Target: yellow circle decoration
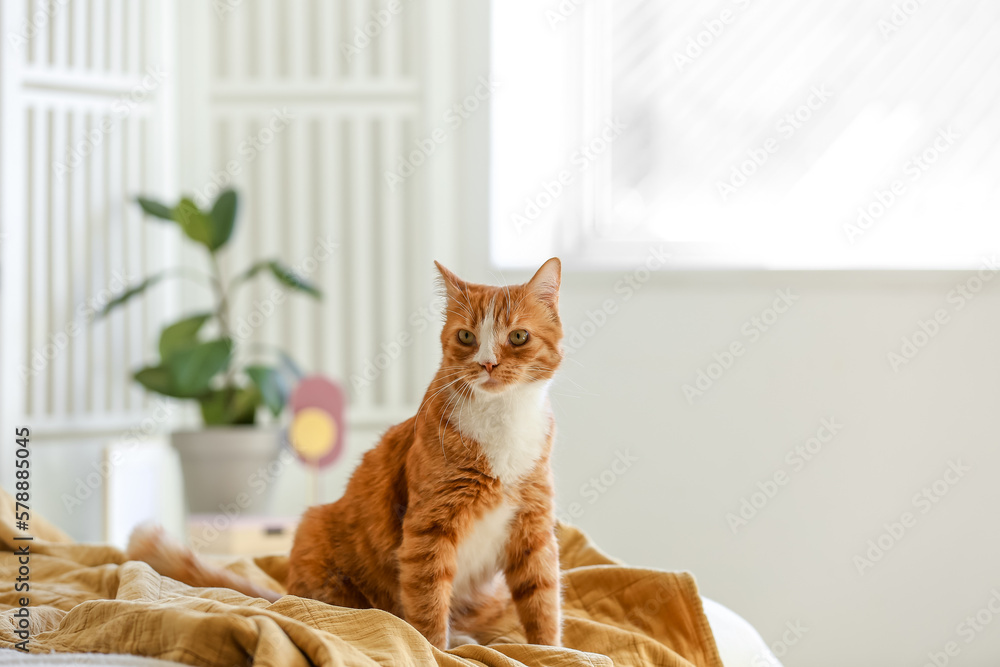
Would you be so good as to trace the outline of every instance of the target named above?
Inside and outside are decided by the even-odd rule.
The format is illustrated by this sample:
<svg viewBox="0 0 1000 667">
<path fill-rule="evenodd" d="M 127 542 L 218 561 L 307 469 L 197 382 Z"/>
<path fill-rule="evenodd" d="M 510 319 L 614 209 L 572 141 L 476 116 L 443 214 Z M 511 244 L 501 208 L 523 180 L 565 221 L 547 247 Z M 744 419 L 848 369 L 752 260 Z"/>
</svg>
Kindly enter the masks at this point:
<svg viewBox="0 0 1000 667">
<path fill-rule="evenodd" d="M 322 458 L 335 445 L 337 433 L 337 426 L 329 413 L 321 408 L 306 408 L 296 412 L 290 427 L 289 437 L 292 445 L 299 454 L 305 458 L 315 460 Z"/>
</svg>

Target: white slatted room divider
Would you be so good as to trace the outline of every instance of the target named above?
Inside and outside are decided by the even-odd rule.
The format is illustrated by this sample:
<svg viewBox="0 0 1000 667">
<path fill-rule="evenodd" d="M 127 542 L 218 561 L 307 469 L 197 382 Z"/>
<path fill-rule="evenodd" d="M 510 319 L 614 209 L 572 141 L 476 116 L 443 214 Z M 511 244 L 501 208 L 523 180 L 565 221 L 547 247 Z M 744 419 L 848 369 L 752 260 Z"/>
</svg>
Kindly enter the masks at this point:
<svg viewBox="0 0 1000 667">
<path fill-rule="evenodd" d="M 141 191 L 164 192 L 174 186 L 169 103 L 175 72 L 170 71 L 172 45 L 163 41 L 171 20 L 161 3 L 142 0 L 78 0 L 63 2 L 34 1 L 2 3 L 2 126 L 3 306 L 3 401 L 6 420 L 30 423 L 39 433 L 108 433 L 135 423 L 144 413 L 145 399 L 129 378 L 129 370 L 148 358 L 152 333 L 169 310 L 138 301 L 93 325 L 88 314 L 127 284 L 171 261 L 176 246 L 162 230 L 142 223 L 136 206 L 128 201 Z"/>
<path fill-rule="evenodd" d="M 182 185 L 208 201 L 229 176 L 243 195 L 239 235 L 225 262 L 234 271 L 256 259 L 275 256 L 308 274 L 326 295 L 320 303 L 295 295 L 254 332 L 253 341 L 286 346 L 306 369 L 320 370 L 340 379 L 350 390 L 352 423 L 378 430 L 410 415 L 435 364 L 432 334 L 394 356 L 393 339 L 416 332 L 410 318 L 431 300 L 434 250 L 441 249 L 428 222 L 436 205 L 428 195 L 429 184 L 449 165 L 447 155 L 392 189 L 384 177 L 431 127 L 429 110 L 436 102 L 451 104 L 444 73 L 431 71 L 424 53 L 431 39 L 446 39 L 451 2 L 275 0 L 247 0 L 227 3 L 187 3 L 180 23 L 204 28 L 181 55 L 185 97 L 199 110 L 181 121 L 181 135 L 195 139 L 181 154 Z M 274 288 L 265 279 L 237 298 L 235 312 L 250 312 Z M 313 264 L 309 262 L 331 241 L 338 247 L 331 257 Z M 193 44 L 208 46 L 203 54 Z"/>
</svg>

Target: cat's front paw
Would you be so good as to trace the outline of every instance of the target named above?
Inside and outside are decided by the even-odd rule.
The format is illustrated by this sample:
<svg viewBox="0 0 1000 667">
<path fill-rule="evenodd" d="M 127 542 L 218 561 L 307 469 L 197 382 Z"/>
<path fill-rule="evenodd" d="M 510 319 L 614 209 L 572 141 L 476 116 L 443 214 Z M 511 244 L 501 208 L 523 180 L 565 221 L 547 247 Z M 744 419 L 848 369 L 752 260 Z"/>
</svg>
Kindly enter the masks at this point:
<svg viewBox="0 0 1000 667">
<path fill-rule="evenodd" d="M 541 645 L 552 646 L 562 648 L 561 632 L 557 629 L 544 632 L 542 631 L 529 631 L 526 633 L 527 637 L 527 643 L 537 645 Z"/>
</svg>

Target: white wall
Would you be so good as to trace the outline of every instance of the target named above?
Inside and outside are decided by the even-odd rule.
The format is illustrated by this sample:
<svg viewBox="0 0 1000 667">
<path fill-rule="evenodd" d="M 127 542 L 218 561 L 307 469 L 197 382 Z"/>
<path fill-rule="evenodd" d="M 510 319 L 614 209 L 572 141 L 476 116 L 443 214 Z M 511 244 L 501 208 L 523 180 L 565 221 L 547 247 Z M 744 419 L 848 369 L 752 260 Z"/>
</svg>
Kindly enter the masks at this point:
<svg viewBox="0 0 1000 667">
<path fill-rule="evenodd" d="M 704 594 L 721 601 L 751 620 L 769 643 L 781 640 L 787 622 L 799 622 L 809 630 L 784 656 L 785 665 L 864 665 L 921 664 L 951 640 L 959 642 L 962 665 L 992 665 L 1000 651 L 996 622 L 967 645 L 955 627 L 985 607 L 994 590 L 1000 590 L 1000 545 L 993 508 L 1000 506 L 1000 452 L 997 447 L 1000 354 L 995 343 L 1000 317 L 1000 277 L 958 313 L 945 295 L 971 274 L 733 274 L 659 274 L 639 291 L 568 360 L 553 393 L 560 429 L 556 461 L 561 512 L 577 501 L 584 510 L 576 521 L 612 554 L 634 564 L 693 571 Z M 565 276 L 562 305 L 567 331 L 578 329 L 605 299 L 621 298 L 613 288 L 623 274 L 574 274 Z M 939 308 L 949 309 L 951 319 L 911 362 L 893 373 L 885 356 Z M 746 343 L 746 351 L 703 397 L 690 404 L 681 389 L 735 340 Z M 917 519 L 882 559 L 860 574 L 852 560 L 907 510 Z M 789 480 L 735 535 L 725 517 L 781 469 Z M 755 343 L 740 332 L 747 320 L 771 305 L 776 289 L 790 290 L 799 300 Z M 843 422 L 843 429 L 797 472 L 785 459 L 788 452 L 815 435 L 823 417 Z M 911 497 L 943 475 L 952 460 L 971 468 L 925 515 Z M 638 459 L 601 495 L 587 481 L 611 466 L 620 450 Z"/>
</svg>

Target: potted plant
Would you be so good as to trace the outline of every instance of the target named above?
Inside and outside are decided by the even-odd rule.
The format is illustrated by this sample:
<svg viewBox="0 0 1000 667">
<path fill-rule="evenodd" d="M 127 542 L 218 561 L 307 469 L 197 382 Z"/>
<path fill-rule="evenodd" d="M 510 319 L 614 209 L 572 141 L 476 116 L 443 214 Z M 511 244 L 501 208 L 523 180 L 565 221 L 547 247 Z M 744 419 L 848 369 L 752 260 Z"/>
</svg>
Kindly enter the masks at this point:
<svg viewBox="0 0 1000 667">
<path fill-rule="evenodd" d="M 268 274 L 286 287 L 319 299 L 320 291 L 275 258 L 258 261 L 228 281 L 220 269 L 219 256 L 234 232 L 239 197 L 233 189 L 220 193 L 208 211 L 201 210 L 190 198 L 183 198 L 172 207 L 142 196 L 136 201 L 149 216 L 178 225 L 186 237 L 206 250 L 210 269 L 208 273 L 176 269 L 150 275 L 109 302 L 99 315 L 104 316 L 165 278 L 192 275 L 207 282 L 214 296 L 212 309 L 190 314 L 162 329 L 158 342 L 159 362 L 136 371 L 133 378 L 147 390 L 178 399 L 195 400 L 199 405 L 204 428 L 172 432 L 170 441 L 180 455 L 188 508 L 193 513 L 217 513 L 237 506 L 240 513 L 258 513 L 266 510 L 271 493 L 268 475 L 259 473 L 276 459 L 281 444 L 279 429 L 256 427 L 258 408 L 266 407 L 276 418 L 283 412 L 289 392 L 289 376 L 302 376 L 288 355 L 280 350 L 270 350 L 275 363 L 248 362 L 230 327 L 231 293 L 262 274 Z"/>
</svg>

